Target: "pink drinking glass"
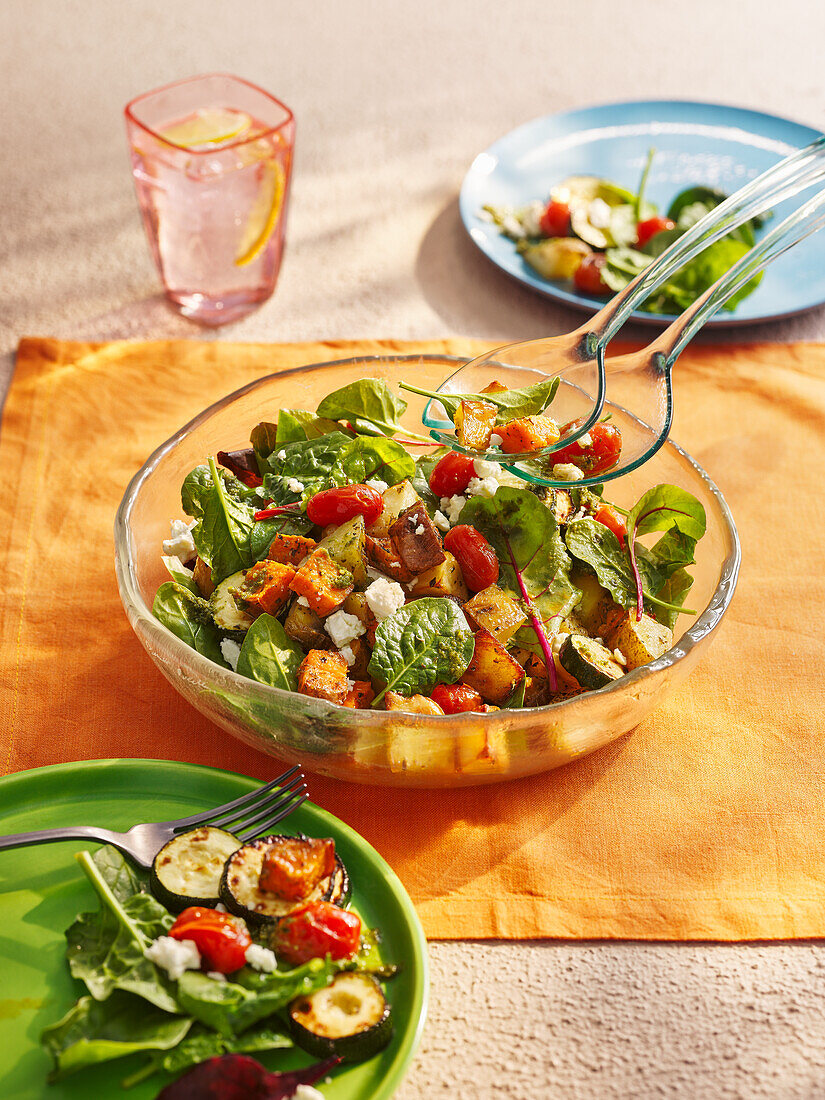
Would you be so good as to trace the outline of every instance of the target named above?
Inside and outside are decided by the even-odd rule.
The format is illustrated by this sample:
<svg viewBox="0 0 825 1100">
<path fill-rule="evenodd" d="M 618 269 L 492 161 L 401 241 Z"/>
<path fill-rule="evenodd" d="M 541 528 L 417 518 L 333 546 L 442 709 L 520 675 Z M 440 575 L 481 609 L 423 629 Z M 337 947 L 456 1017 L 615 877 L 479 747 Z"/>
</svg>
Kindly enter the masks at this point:
<svg viewBox="0 0 825 1100">
<path fill-rule="evenodd" d="M 188 318 L 211 327 L 239 319 L 268 298 L 274 290 L 283 254 L 295 131 L 294 115 L 282 102 L 249 82 L 227 74 L 211 74 L 187 79 L 136 97 L 124 109 L 137 197 L 151 251 L 169 300 Z"/>
</svg>

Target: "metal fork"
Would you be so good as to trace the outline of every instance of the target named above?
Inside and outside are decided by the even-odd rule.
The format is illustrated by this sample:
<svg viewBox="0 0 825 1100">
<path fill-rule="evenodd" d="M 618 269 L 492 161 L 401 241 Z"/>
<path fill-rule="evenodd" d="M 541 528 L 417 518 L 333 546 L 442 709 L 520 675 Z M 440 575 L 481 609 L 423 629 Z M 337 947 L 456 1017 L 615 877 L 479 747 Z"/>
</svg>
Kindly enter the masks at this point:
<svg viewBox="0 0 825 1100">
<path fill-rule="evenodd" d="M 244 841 L 264 834 L 295 810 L 307 797 L 307 787 L 300 768 L 295 766 L 267 784 L 232 801 L 198 814 L 166 822 L 134 824 L 125 834 L 94 826 L 71 826 L 5 836 L 0 836 L 0 850 L 70 839 L 92 839 L 113 845 L 130 857 L 142 868 L 148 869 L 158 851 L 177 834 L 201 826 L 212 826 L 224 829 Z"/>
</svg>

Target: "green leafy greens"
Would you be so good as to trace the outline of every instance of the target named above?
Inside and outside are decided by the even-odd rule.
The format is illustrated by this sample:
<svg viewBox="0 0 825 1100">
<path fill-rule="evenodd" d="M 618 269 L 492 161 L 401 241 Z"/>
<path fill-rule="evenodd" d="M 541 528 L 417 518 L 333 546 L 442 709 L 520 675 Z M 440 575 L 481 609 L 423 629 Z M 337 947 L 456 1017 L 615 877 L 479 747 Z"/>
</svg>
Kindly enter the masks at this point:
<svg viewBox="0 0 825 1100">
<path fill-rule="evenodd" d="M 480 402 L 494 405 L 499 409 L 496 424 L 505 424 L 515 419 L 539 414 L 546 410 L 552 402 L 559 385 L 559 378 L 555 377 L 524 388 L 506 390 L 496 393 L 452 393 L 426 390 L 404 382 L 398 383 L 402 389 L 439 401 L 452 421 L 463 401 Z"/>
<path fill-rule="evenodd" d="M 298 644 L 289 637 L 280 622 L 271 615 L 264 613 L 257 617 L 247 631 L 241 648 L 236 671 L 240 674 L 256 681 L 290 691 L 297 690 L 297 672 L 305 654 Z"/>
<path fill-rule="evenodd" d="M 183 642 L 204 656 L 222 666 L 226 666 L 220 647 L 221 633 L 212 619 L 209 602 L 174 580 L 161 585 L 154 598 L 152 611 L 154 616 Z"/>
</svg>

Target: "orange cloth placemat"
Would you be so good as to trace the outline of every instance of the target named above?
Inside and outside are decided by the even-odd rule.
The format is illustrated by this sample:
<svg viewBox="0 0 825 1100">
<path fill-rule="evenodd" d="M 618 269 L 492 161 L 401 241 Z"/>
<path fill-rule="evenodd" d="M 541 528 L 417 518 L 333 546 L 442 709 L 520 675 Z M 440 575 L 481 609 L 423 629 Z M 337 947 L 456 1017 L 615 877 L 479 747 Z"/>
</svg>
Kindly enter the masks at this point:
<svg viewBox="0 0 825 1100">
<path fill-rule="evenodd" d="M 462 791 L 383 791 L 311 776 L 311 797 L 360 831 L 394 867 L 411 894 L 431 938 L 594 937 L 721 940 L 825 936 L 825 659 L 825 534 L 821 488 L 825 462 L 825 345 L 691 349 L 678 363 L 675 437 L 710 471 L 730 503 L 743 541 L 744 565 L 737 595 L 709 658 L 660 710 L 624 739 L 572 765 L 540 777 Z M 0 434 L 0 764 L 3 773 L 76 759 L 119 756 L 181 759 L 270 778 L 273 762 L 229 737 L 184 703 L 151 662 L 132 633 L 118 599 L 113 566 L 112 527 L 115 509 L 130 477 L 156 445 L 206 405 L 261 374 L 296 365 L 367 353 L 423 351 L 477 355 L 486 345 L 464 339 L 417 345 L 370 341 L 275 346 L 188 342 L 77 344 L 32 338 L 22 342 Z"/>
</svg>

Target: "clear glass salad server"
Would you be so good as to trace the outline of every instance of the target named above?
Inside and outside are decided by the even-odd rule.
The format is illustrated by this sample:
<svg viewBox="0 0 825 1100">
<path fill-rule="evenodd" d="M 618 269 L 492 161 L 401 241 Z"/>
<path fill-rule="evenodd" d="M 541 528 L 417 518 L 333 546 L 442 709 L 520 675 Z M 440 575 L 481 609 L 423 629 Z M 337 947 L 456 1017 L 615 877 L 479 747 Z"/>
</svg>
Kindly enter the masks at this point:
<svg viewBox="0 0 825 1100">
<path fill-rule="evenodd" d="M 586 435 L 602 414 L 606 392 L 605 349 L 630 315 L 653 291 L 698 254 L 738 226 L 825 179 L 825 136 L 792 154 L 728 198 L 677 240 L 586 323 L 566 335 L 505 345 L 475 359 L 449 377 L 438 390 L 453 393 L 477 393 L 495 378 L 496 366 L 522 372 L 517 384 L 530 385 L 557 375 L 561 382 L 553 404 L 553 418 L 561 424 L 579 420 L 577 428 L 563 435 L 558 442 L 539 451 L 505 456 L 507 465 L 520 476 L 546 485 L 565 485 L 537 467 L 536 458 L 543 459 L 551 470 L 552 454 Z M 690 318 L 690 337 L 741 285 L 788 247 L 819 227 L 818 223 L 774 252 L 764 242 L 776 243 L 784 231 L 792 232 L 793 215 L 766 237 L 659 338 L 676 337 L 676 328 Z M 628 406 L 642 416 L 661 406 L 660 387 L 667 389 L 667 401 L 653 417 L 655 439 L 663 439 L 670 425 L 670 370 L 651 375 L 647 385 L 638 386 L 640 402 L 628 401 Z M 421 418 L 436 441 L 471 456 L 502 461 L 502 453 L 494 449 L 481 453 L 461 445 L 436 398 L 430 399 Z M 756 253 L 765 260 L 741 281 L 731 274 L 752 261 Z M 636 440 L 626 449 L 634 466 L 645 460 Z M 617 372 L 627 373 L 639 367 L 620 362 Z M 609 477 L 616 477 L 630 467 L 623 461 Z M 428 396 L 428 392 L 403 382 L 402 388 Z M 730 278 L 737 280 L 728 294 L 724 292 Z M 608 477 L 601 475 L 588 483 L 603 482 Z M 677 355 L 687 341 L 679 341 Z M 694 324 L 699 309 L 702 320 Z M 656 340 L 650 349 L 663 346 Z M 613 373 L 612 360 L 607 372 Z"/>
</svg>

